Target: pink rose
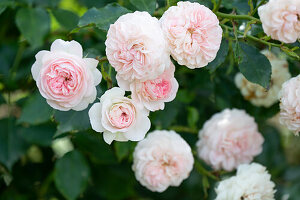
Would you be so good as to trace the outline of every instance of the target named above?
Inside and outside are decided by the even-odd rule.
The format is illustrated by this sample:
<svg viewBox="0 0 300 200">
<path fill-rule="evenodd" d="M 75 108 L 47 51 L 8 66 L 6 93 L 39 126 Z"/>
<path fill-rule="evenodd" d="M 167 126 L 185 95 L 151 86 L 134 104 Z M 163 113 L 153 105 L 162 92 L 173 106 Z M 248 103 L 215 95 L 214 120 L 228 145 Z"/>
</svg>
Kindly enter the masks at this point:
<svg viewBox="0 0 300 200">
<path fill-rule="evenodd" d="M 96 103 L 90 108 L 89 112 L 89 116 L 92 127 L 95 131 L 99 132 L 103 132 L 103 136 L 106 143 L 111 144 L 112 140 L 121 141 L 138 141 L 142 140 L 149 129 L 151 125 L 150 121 L 148 117 L 149 111 L 145 110 L 146 109 L 136 107 L 136 103 L 132 100 L 124 96 L 126 92 L 120 88 L 115 87 L 105 92 L 100 99 L 100 103 Z"/>
<path fill-rule="evenodd" d="M 236 168 L 241 164 L 250 163 L 254 157 L 262 152 L 262 146 L 264 139 L 258 131 L 257 125 L 252 117 L 247 114 L 244 110 L 232 109 L 226 109 L 221 112 L 214 115 L 205 123 L 202 129 L 199 133 L 199 141 L 197 142 L 198 156 L 215 169 L 219 170 L 222 169 L 230 171 Z"/>
<path fill-rule="evenodd" d="M 213 61 L 220 47 L 222 36 L 222 30 L 219 25 L 219 21 L 214 13 L 206 7 L 198 3 L 184 2 L 178 2 L 176 6 L 172 6 L 165 12 L 160 20 L 161 25 L 168 42 L 172 57 L 181 65 L 185 65 L 192 69 L 206 66 L 209 62 Z"/>
<path fill-rule="evenodd" d="M 107 39 L 105 43 L 107 57 L 110 63 L 115 69 L 117 73 L 117 79 L 119 85 L 119 79 L 130 82 L 137 80 L 143 81 L 155 78 L 163 72 L 170 64 L 170 59 L 166 41 L 157 19 L 151 16 L 146 12 L 142 12 L 136 11 L 136 12 L 123 15 L 113 24 L 110 27 L 107 34 Z"/>
<path fill-rule="evenodd" d="M 151 80 L 143 81 L 145 82 L 138 81 L 132 82 L 130 85 L 130 90 L 132 93 L 132 99 L 137 102 L 144 106 L 147 109 L 151 111 L 162 110 L 164 109 L 164 103 L 172 101 L 176 96 L 176 95 L 178 88 L 178 83 L 176 79 L 174 77 L 175 67 L 173 63 L 171 63 L 170 67 L 161 75 L 155 79 Z"/>
<path fill-rule="evenodd" d="M 150 191 L 162 192 L 166 190 L 169 186 L 179 186 L 183 180 L 188 177 L 193 167 L 194 160 L 190 146 L 186 142 L 180 135 L 173 131 L 160 130 L 156 130 L 156 131 L 149 133 L 146 138 L 138 143 L 134 151 L 133 158 L 133 164 L 132 168 L 135 173 L 136 178 L 143 186 L 147 187 Z"/>
<path fill-rule="evenodd" d="M 268 3 L 258 8 L 258 13 L 262 22 L 262 25 L 265 33 L 273 39 L 278 40 L 282 42 L 288 43 L 292 43 L 296 42 L 297 38 L 300 38 L 300 0 L 270 0 Z"/>
<path fill-rule="evenodd" d="M 81 45 L 75 41 L 68 42 L 58 39 L 53 42 L 49 51 L 42 50 L 36 54 L 36 60 L 31 69 L 32 75 L 42 96 L 46 99 L 48 104 L 52 107 L 59 110 L 66 111 L 72 109 L 77 111 L 87 109 L 88 104 L 93 102 L 96 97 L 96 88 L 95 86 L 99 84 L 103 76 L 97 68 L 98 61 L 92 58 L 83 58 L 83 51 Z"/>
</svg>

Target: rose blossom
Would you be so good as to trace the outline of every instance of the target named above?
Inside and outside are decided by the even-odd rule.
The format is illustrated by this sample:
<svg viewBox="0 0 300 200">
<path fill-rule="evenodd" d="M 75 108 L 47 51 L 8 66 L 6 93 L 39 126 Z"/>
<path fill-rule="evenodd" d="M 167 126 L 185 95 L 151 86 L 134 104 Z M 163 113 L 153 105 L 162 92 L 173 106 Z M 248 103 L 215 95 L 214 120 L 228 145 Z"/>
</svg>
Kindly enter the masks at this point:
<svg viewBox="0 0 300 200">
<path fill-rule="evenodd" d="M 133 159 L 133 164 L 132 168 L 135 173 L 136 178 L 143 186 L 147 187 L 150 191 L 162 192 L 166 190 L 169 186 L 179 186 L 183 180 L 187 178 L 193 167 L 194 161 L 190 146 L 186 142 L 180 135 L 173 131 L 160 130 L 156 130 L 148 134 L 146 138 L 138 143 L 134 150 Z"/>
<path fill-rule="evenodd" d="M 160 109 L 163 110 L 164 108 L 164 102 L 169 102 L 173 100 L 176 96 L 176 95 L 178 88 L 178 83 L 176 79 L 174 77 L 175 67 L 173 63 L 171 63 L 170 67 L 161 75 L 155 79 L 146 81 L 145 82 L 137 81 L 134 82 L 130 84 L 130 90 L 132 93 L 132 99 L 137 102 L 138 102 L 142 105 L 147 109 L 151 111 L 155 111 Z"/>
<path fill-rule="evenodd" d="M 107 57 L 110 63 L 115 69 L 117 73 L 117 78 L 119 86 L 122 87 L 121 81 L 126 81 L 131 82 L 137 80 L 143 81 L 155 78 L 163 72 L 170 64 L 170 59 L 166 41 L 159 23 L 157 19 L 151 16 L 149 13 L 136 11 L 136 12 L 123 15 L 113 24 L 110 27 L 107 34 L 107 40 L 105 41 Z"/>
<path fill-rule="evenodd" d="M 263 29 L 265 33 L 273 39 L 278 40 L 282 42 L 288 43 L 292 43 L 296 42 L 297 38 L 300 38 L 300 0 L 269 0 L 269 2 L 262 6 L 258 7 L 258 13 L 262 22 Z"/>
<path fill-rule="evenodd" d="M 137 141 L 142 140 L 147 132 L 150 128 L 151 124 L 148 118 L 149 111 L 135 106 L 136 103 L 132 100 L 124 96 L 126 92 L 120 88 L 115 87 L 105 92 L 100 99 L 100 103 L 96 103 L 90 108 L 89 112 L 89 116 L 92 127 L 95 131 L 99 132 L 103 132 L 103 136 L 106 143 L 111 144 L 112 140 L 121 141 Z"/>
<path fill-rule="evenodd" d="M 216 200 L 242 200 L 240 199 L 247 200 L 275 200 L 274 196 L 275 190 L 274 191 L 275 184 L 271 180 L 271 175 L 267 172 L 265 167 L 257 163 L 253 163 L 251 164 L 243 164 L 238 167 L 236 176 L 233 176 L 220 182 L 216 190 L 217 195 Z"/>
<path fill-rule="evenodd" d="M 278 101 L 278 94 L 281 89 L 282 84 L 291 77 L 288 68 L 288 62 L 284 59 L 277 57 L 271 52 L 267 50 L 263 50 L 261 53 L 265 55 L 269 60 L 271 64 L 272 68 L 271 83 L 269 90 L 267 90 L 261 86 L 257 84 L 251 82 L 246 79 L 241 73 L 237 73 L 235 77 L 235 84 L 240 90 L 245 99 L 250 101 L 253 105 L 260 106 L 269 107 L 273 105 L 274 103 Z"/>
<path fill-rule="evenodd" d="M 280 102 L 280 122 L 281 124 L 286 126 L 289 130 L 293 131 L 296 135 L 299 135 L 300 129 L 300 79 L 300 75 L 296 76 L 298 77 L 294 77 L 287 81 L 282 85 L 282 89 L 280 93 L 279 92 Z"/>
<path fill-rule="evenodd" d="M 87 109 L 88 104 L 93 102 L 96 97 L 96 88 L 95 86 L 99 84 L 102 78 L 101 72 L 97 69 L 98 61 L 92 58 L 83 58 L 83 51 L 81 45 L 75 41 L 65 41 L 58 39 L 53 42 L 49 51 L 44 50 L 37 53 L 36 56 L 36 60 L 31 69 L 32 75 L 42 96 L 46 99 L 48 104 L 52 107 L 59 110 L 66 111 L 72 109 L 77 111 Z"/>
<path fill-rule="evenodd" d="M 244 110 L 232 109 L 226 109 L 221 112 L 214 115 L 207 121 L 205 123 L 203 127 L 199 132 L 199 141 L 197 142 L 198 156 L 215 169 L 219 170 L 222 169 L 229 171 L 233 170 L 239 165 L 245 163 L 249 163 L 252 161 L 253 157 L 261 153 L 262 149 L 262 145 L 264 140 L 262 136 L 258 131 L 257 125 L 252 117 L 247 114 Z"/>
<path fill-rule="evenodd" d="M 160 20 L 162 28 L 169 44 L 169 48 L 172 56 L 180 65 L 185 65 L 191 69 L 203 67 L 205 66 L 215 58 L 220 47 L 222 36 L 222 30 L 219 25 L 219 21 L 214 13 L 206 7 L 198 3 L 184 2 L 178 2 L 176 6 L 172 6 L 165 12 Z"/>
</svg>

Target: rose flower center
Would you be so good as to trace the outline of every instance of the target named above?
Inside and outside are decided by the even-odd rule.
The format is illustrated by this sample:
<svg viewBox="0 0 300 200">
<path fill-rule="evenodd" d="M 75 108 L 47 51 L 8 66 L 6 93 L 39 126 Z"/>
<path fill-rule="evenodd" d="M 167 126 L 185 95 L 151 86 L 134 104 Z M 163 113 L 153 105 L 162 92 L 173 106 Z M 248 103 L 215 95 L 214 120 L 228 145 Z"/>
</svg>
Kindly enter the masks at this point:
<svg viewBox="0 0 300 200">
<path fill-rule="evenodd" d="M 122 128 L 126 128 L 130 126 L 133 122 L 135 117 L 135 111 L 132 105 L 124 103 L 119 103 L 112 106 L 109 112 L 109 119 L 110 121 L 113 126 L 121 129 Z"/>
</svg>

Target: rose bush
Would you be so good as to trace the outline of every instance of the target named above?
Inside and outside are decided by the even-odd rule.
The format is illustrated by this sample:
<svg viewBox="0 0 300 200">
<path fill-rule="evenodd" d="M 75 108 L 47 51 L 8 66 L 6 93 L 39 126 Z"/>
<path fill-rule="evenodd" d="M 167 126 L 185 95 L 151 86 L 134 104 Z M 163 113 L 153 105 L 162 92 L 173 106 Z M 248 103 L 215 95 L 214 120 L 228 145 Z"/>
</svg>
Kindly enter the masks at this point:
<svg viewBox="0 0 300 200">
<path fill-rule="evenodd" d="M 82 200 L 87 199 L 220 199 L 224 200 L 241 199 L 281 199 L 298 200 L 300 196 L 299 137 L 294 136 L 300 131 L 298 82 L 300 69 L 299 30 L 299 4 L 297 0 L 284 1 L 280 0 L 193 0 L 189 1 L 163 0 L 1 0 L 0 5 L 0 64 L 0 199 L 52 199 Z"/>
</svg>

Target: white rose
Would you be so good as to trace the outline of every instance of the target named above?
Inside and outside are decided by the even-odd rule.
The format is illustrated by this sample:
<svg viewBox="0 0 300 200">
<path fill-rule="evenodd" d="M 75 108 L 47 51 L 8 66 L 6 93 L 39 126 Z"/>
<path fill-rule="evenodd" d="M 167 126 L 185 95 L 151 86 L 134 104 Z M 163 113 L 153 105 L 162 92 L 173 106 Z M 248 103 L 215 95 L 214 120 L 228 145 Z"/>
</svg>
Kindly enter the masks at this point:
<svg viewBox="0 0 300 200">
<path fill-rule="evenodd" d="M 230 178 L 224 180 L 220 182 L 216 190 L 217 195 L 216 200 L 242 200 L 240 199 L 247 200 L 275 200 L 274 196 L 275 190 L 274 191 L 275 184 L 271 180 L 271 175 L 267 172 L 265 167 L 261 165 L 256 163 L 250 164 L 244 164 L 239 166 L 237 170 L 237 175 Z"/>
<path fill-rule="evenodd" d="M 179 186 L 183 180 L 187 178 L 193 167 L 194 161 L 190 146 L 182 139 L 180 135 L 173 131 L 168 131 L 164 130 L 160 131 L 157 130 L 148 134 L 144 140 L 139 142 L 135 149 L 133 156 L 133 164 L 132 168 L 135 173 L 136 178 L 143 186 L 147 187 L 150 191 L 162 192 L 170 186 Z"/>
<path fill-rule="evenodd" d="M 114 87 L 103 94 L 100 99 L 100 103 L 96 103 L 90 108 L 89 112 L 89 116 L 92 127 L 95 131 L 99 132 L 103 132 L 103 136 L 106 143 L 111 144 L 112 140 L 121 141 L 138 141 L 142 140 L 149 129 L 151 125 L 150 121 L 148 117 L 149 111 L 141 108 L 137 107 L 134 101 L 124 96 L 126 92 L 120 88 Z"/>
<path fill-rule="evenodd" d="M 269 0 L 269 2 L 262 6 L 258 7 L 258 13 L 262 22 L 262 25 L 265 33 L 273 39 L 281 41 L 287 43 L 292 43 L 296 42 L 297 38 L 300 38 L 300 0 Z"/>
<path fill-rule="evenodd" d="M 119 81 L 131 82 L 135 80 L 139 80 L 143 81 L 155 78 L 161 74 L 171 63 L 166 41 L 159 23 L 157 19 L 146 12 L 142 12 L 136 11 L 136 12 L 123 15 L 113 24 L 110 27 L 107 34 L 107 40 L 105 41 L 107 57 L 110 63 L 116 70 L 117 74 L 118 85 L 123 89 L 122 82 Z"/>
</svg>

